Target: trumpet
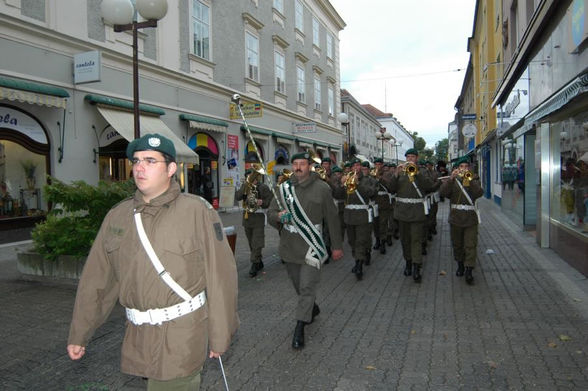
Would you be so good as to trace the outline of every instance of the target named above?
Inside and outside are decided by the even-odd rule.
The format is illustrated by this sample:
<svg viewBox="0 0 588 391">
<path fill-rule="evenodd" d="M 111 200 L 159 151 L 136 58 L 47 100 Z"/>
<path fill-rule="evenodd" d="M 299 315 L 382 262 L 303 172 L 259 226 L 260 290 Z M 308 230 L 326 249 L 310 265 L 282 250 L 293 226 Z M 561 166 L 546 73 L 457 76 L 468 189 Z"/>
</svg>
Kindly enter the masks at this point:
<svg viewBox="0 0 588 391">
<path fill-rule="evenodd" d="M 380 169 L 379 171 L 377 167 L 375 167 L 370 170 L 369 175 L 375 178 L 378 178 L 380 175 Z"/>
<path fill-rule="evenodd" d="M 308 152 L 312 161 L 317 165 L 315 168 L 314 164 L 311 168 L 311 171 L 316 172 L 323 181 L 327 181 L 327 173 L 325 168 L 320 165 L 321 164 L 321 160 L 318 156 L 315 151 L 311 150 L 308 150 Z"/>
<path fill-rule="evenodd" d="M 462 178 L 463 185 L 466 187 L 468 187 L 469 186 L 471 181 L 474 177 L 474 175 L 471 171 L 467 170 L 459 170 L 461 171 L 457 174 Z"/>
<path fill-rule="evenodd" d="M 356 191 L 358 182 L 357 174 L 356 172 L 352 170 L 352 171 L 344 175 L 343 180 L 344 178 L 344 185 L 343 185 L 346 189 L 346 193 L 349 195 L 354 193 Z"/>
<path fill-rule="evenodd" d="M 292 177 L 293 172 L 287 169 L 283 169 L 281 174 L 281 178 L 279 179 L 278 184 L 279 185 L 290 179 L 291 175 Z"/>
<path fill-rule="evenodd" d="M 415 178 L 418 173 L 418 167 L 415 163 L 409 162 L 408 162 L 404 165 L 403 170 L 403 171 L 409 178 L 410 183 L 411 182 L 415 182 L 414 181 Z"/>
</svg>

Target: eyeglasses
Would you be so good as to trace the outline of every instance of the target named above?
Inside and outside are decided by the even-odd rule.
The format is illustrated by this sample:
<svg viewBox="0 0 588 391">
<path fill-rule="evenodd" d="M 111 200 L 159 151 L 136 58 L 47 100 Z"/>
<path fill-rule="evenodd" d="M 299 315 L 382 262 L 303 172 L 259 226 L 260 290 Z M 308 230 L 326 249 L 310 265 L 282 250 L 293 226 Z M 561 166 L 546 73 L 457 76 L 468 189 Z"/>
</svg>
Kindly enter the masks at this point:
<svg viewBox="0 0 588 391">
<path fill-rule="evenodd" d="M 150 167 L 153 166 L 158 163 L 164 163 L 167 161 L 163 160 L 157 160 L 154 158 L 148 157 L 144 159 L 142 159 L 134 158 L 129 161 L 130 166 L 136 166 L 144 162 L 144 166 Z"/>
</svg>

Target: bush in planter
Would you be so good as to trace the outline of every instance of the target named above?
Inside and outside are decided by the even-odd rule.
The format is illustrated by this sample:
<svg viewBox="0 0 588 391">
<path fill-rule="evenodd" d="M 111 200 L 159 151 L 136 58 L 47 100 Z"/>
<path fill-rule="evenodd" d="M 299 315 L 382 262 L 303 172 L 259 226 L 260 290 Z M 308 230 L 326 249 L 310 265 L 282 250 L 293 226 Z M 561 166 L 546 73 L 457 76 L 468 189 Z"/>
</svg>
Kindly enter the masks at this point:
<svg viewBox="0 0 588 391">
<path fill-rule="evenodd" d="M 51 183 L 44 187 L 47 201 L 53 203 L 54 207 L 48 214 L 46 221 L 37 225 L 31 232 L 35 250 L 45 258 L 49 260 L 54 260 L 61 255 L 71 255 L 79 257 L 84 257 L 88 254 L 102 222 L 107 212 L 116 204 L 127 197 L 132 196 L 135 190 L 135 185 L 133 181 L 107 183 L 102 181 L 96 186 L 89 185 L 83 181 L 75 181 L 68 185 L 54 178 L 50 178 Z"/>
</svg>

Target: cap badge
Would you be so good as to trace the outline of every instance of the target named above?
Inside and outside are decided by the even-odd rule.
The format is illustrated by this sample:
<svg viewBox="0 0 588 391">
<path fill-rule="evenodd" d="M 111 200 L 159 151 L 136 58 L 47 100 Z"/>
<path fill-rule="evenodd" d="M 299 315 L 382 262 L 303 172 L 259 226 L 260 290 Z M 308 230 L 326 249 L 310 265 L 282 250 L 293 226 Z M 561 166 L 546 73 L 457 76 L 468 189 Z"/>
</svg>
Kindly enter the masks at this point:
<svg viewBox="0 0 588 391">
<path fill-rule="evenodd" d="M 149 146 L 154 147 L 159 147 L 161 143 L 161 140 L 159 138 L 153 137 L 151 138 L 149 138 L 148 141 Z"/>
</svg>

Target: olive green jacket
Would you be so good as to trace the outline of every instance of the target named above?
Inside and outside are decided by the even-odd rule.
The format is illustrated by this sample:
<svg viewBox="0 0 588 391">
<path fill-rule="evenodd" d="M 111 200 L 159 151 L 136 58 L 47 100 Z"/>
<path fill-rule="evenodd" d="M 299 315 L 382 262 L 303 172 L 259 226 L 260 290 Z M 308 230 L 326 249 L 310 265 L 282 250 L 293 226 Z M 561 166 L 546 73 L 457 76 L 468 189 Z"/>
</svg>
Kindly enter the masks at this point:
<svg viewBox="0 0 588 391">
<path fill-rule="evenodd" d="M 476 225 L 478 224 L 478 216 L 474 210 L 462 210 L 454 208 L 453 205 L 471 205 L 465 196 L 457 183 L 458 179 L 452 179 L 450 178 L 442 184 L 440 192 L 442 196 L 447 197 L 450 201 L 449 223 L 461 227 L 466 227 Z M 464 188 L 474 203 L 477 199 L 483 195 L 483 190 L 478 179 L 470 180 L 470 185 Z"/>
<path fill-rule="evenodd" d="M 394 210 L 394 218 L 400 221 L 411 222 L 418 222 L 426 220 L 425 210 L 422 202 L 408 203 L 400 201 L 403 199 L 411 199 L 416 200 L 422 198 L 423 200 L 427 193 L 430 192 L 434 185 L 432 179 L 420 169 L 418 173 L 415 177 L 415 182 L 423 197 L 420 197 L 414 186 L 409 180 L 409 176 L 401 172 L 397 175 L 394 175 L 391 180 L 391 189 L 396 192 L 396 204 Z"/>
<path fill-rule="evenodd" d="M 243 210 L 242 226 L 251 228 L 263 226 L 266 224 L 266 218 L 263 211 L 268 208 L 273 198 L 273 194 L 269 187 L 263 183 L 257 183 L 257 199 L 262 199 L 262 204 L 256 212 L 247 214 L 249 218 L 245 219 L 245 210 Z M 236 192 L 235 197 L 238 202 L 240 202 L 240 206 L 244 206 L 242 201 L 245 201 L 247 196 L 245 190 L 246 182 L 244 182 Z"/>
<path fill-rule="evenodd" d="M 353 209 L 350 205 L 355 205 L 361 207 L 364 205 L 357 194 L 358 191 L 366 205 L 377 195 L 377 182 L 373 177 L 363 175 L 360 171 L 358 175 L 358 184 L 355 192 L 347 195 L 346 205 L 344 212 L 344 223 L 350 225 L 360 225 L 369 223 L 367 209 Z"/>
</svg>

